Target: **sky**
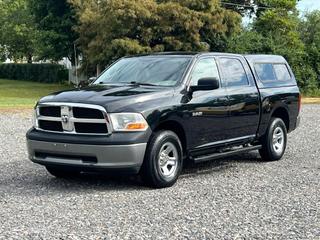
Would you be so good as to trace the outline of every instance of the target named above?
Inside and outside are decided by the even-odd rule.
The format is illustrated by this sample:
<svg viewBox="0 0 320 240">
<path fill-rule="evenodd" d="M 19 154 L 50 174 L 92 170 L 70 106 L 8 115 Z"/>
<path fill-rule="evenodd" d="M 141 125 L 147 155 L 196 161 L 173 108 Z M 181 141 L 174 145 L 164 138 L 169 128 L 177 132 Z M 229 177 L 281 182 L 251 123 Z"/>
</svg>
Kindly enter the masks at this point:
<svg viewBox="0 0 320 240">
<path fill-rule="evenodd" d="M 320 10 L 320 0 L 300 0 L 298 3 L 298 9 L 300 12 L 301 16 L 303 16 L 305 12 L 316 10 Z M 243 20 L 243 25 L 247 25 L 253 20 L 246 17 L 244 17 Z"/>
<path fill-rule="evenodd" d="M 309 11 L 316 10 L 316 9 L 320 10 L 320 0 L 302 0 L 298 2 L 298 9 L 303 12 L 305 11 Z"/>
</svg>

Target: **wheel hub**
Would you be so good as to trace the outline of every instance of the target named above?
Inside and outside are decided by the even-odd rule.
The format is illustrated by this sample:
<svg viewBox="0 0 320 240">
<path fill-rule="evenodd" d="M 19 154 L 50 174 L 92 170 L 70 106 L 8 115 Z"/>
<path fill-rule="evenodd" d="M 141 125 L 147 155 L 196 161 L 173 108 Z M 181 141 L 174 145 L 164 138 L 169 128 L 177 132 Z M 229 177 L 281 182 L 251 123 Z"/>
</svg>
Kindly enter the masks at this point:
<svg viewBox="0 0 320 240">
<path fill-rule="evenodd" d="M 169 142 L 167 143 L 165 143 L 161 148 L 159 153 L 159 157 L 158 161 L 160 169 L 160 173 L 163 177 L 168 178 L 173 177 L 176 173 L 176 172 L 178 165 L 178 151 L 174 144 Z"/>
<path fill-rule="evenodd" d="M 276 127 L 273 133 L 272 144 L 273 148 L 276 153 L 281 154 L 283 152 L 284 144 L 284 132 L 282 128 L 280 127 Z"/>
</svg>

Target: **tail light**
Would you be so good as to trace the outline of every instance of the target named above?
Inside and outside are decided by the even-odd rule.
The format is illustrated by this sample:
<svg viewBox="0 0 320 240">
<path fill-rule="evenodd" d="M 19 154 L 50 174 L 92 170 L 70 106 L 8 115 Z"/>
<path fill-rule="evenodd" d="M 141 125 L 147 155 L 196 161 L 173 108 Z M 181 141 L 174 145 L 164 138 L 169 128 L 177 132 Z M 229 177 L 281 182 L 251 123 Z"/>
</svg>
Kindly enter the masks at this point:
<svg viewBox="0 0 320 240">
<path fill-rule="evenodd" d="M 301 94 L 299 94 L 298 107 L 298 111 L 300 114 L 301 110 L 302 102 L 302 98 Z"/>
</svg>

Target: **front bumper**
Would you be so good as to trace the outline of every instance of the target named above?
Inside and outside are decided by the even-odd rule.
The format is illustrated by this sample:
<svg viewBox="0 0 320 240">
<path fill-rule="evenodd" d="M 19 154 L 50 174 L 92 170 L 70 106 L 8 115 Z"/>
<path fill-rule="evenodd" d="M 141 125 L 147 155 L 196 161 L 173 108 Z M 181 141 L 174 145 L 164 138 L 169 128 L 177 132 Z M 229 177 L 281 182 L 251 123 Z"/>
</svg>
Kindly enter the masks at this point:
<svg viewBox="0 0 320 240">
<path fill-rule="evenodd" d="M 60 141 L 56 138 L 53 138 L 44 140 L 43 137 L 48 136 L 47 133 L 36 132 L 33 130 L 28 132 L 27 137 L 27 144 L 29 159 L 34 162 L 46 166 L 62 166 L 78 168 L 83 171 L 87 171 L 112 170 L 112 171 L 121 170 L 132 173 L 138 173 L 142 165 L 147 145 L 147 141 L 143 142 L 139 141 L 127 142 L 122 144 L 106 142 L 102 145 L 102 141 L 94 143 L 89 141 L 85 142 L 80 141 L 76 143 L 64 141 Z M 81 140 L 80 136 L 77 140 Z M 38 140 L 35 136 L 39 137 Z"/>
</svg>

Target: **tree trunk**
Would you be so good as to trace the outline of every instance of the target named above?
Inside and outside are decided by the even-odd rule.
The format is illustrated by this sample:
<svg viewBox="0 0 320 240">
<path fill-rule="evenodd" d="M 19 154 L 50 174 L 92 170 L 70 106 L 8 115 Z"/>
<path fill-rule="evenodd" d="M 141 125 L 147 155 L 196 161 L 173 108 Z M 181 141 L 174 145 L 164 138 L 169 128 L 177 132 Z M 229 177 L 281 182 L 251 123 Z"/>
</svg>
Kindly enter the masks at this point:
<svg viewBox="0 0 320 240">
<path fill-rule="evenodd" d="M 76 61 L 74 56 L 70 55 L 72 56 L 69 56 L 67 57 L 70 62 L 71 62 L 71 66 L 75 66 L 76 65 Z"/>
<path fill-rule="evenodd" d="M 32 54 L 28 54 L 27 58 L 27 62 L 30 64 L 32 64 L 33 61 L 32 58 L 33 57 Z"/>
<path fill-rule="evenodd" d="M 98 77 L 99 76 L 101 72 L 101 68 L 100 64 L 97 64 L 96 67 L 96 76 Z"/>
</svg>

